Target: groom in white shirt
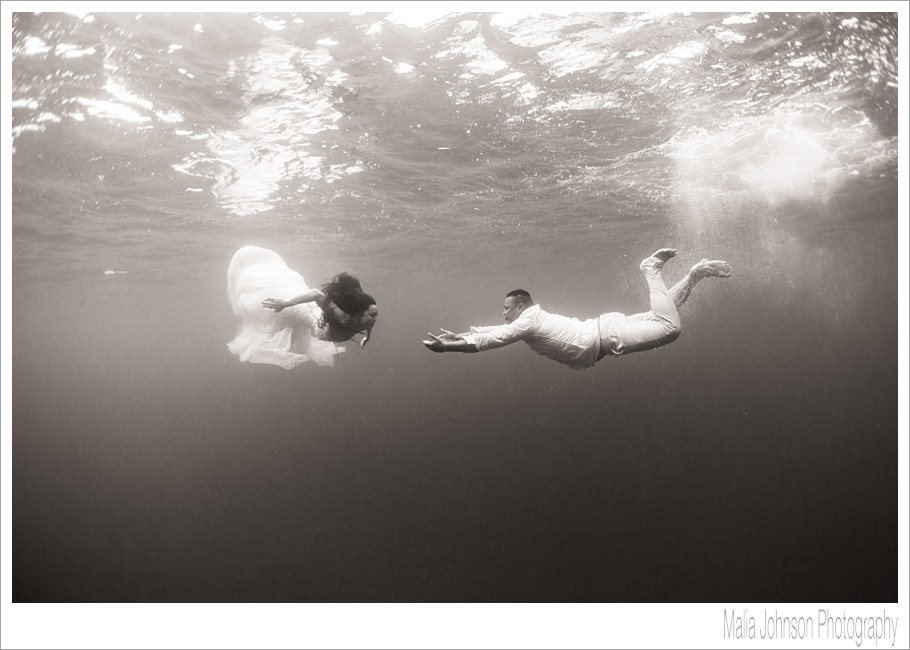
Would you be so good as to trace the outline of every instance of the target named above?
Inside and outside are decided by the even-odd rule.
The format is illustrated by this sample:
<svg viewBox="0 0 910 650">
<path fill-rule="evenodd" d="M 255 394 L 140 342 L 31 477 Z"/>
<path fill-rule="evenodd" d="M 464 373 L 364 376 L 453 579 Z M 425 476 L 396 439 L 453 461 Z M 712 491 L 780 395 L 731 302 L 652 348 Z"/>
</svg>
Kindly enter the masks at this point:
<svg viewBox="0 0 910 650">
<path fill-rule="evenodd" d="M 520 289 L 508 292 L 503 305 L 504 326 L 471 327 L 469 332 L 458 334 L 443 329 L 440 335 L 429 334 L 430 339 L 423 341 L 426 347 L 435 352 L 478 352 L 505 346 L 522 340 L 535 352 L 575 369 L 587 369 L 606 355 L 616 356 L 652 349 L 673 342 L 680 334 L 679 308 L 686 300 L 697 282 L 707 277 L 729 278 L 733 271 L 727 262 L 700 260 L 680 282 L 668 290 L 661 275 L 663 264 L 677 254 L 677 250 L 665 248 L 659 250 L 641 262 L 640 267 L 650 289 L 650 311 L 628 316 L 618 312 L 610 312 L 585 321 L 546 312 L 535 303 L 528 292 Z"/>
</svg>

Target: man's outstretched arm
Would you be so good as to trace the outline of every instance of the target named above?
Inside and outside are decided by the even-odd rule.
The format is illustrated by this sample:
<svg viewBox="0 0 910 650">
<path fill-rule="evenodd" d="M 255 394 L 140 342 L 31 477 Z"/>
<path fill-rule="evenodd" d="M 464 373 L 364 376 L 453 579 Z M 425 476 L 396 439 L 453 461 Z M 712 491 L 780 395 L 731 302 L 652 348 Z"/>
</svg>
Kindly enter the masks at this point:
<svg viewBox="0 0 910 650">
<path fill-rule="evenodd" d="M 428 334 L 431 338 L 424 341 L 425 346 L 432 351 L 441 352 L 477 352 L 502 347 L 527 338 L 534 332 L 534 321 L 529 318 L 519 318 L 507 324 L 489 327 L 471 327 L 470 333 L 458 334 L 442 329 L 440 335 Z"/>
</svg>

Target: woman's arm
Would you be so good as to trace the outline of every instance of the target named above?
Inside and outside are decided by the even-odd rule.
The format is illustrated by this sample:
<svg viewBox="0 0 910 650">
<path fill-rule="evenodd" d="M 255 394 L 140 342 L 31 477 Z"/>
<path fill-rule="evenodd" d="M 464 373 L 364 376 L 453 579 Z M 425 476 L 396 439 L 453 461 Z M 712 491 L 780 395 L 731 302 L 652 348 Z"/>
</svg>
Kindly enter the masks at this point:
<svg viewBox="0 0 910 650">
<path fill-rule="evenodd" d="M 288 300 L 277 298 L 268 298 L 262 301 L 262 305 L 267 308 L 272 309 L 278 312 L 286 308 L 305 303 L 315 301 L 320 308 L 324 308 L 326 297 L 319 289 L 311 289 L 310 291 Z"/>
</svg>

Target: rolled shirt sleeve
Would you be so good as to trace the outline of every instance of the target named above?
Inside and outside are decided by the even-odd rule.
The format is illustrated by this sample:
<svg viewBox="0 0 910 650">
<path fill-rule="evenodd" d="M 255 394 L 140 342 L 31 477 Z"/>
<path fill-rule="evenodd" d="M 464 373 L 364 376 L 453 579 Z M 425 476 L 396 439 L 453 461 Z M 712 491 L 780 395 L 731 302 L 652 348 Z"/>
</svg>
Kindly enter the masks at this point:
<svg viewBox="0 0 910 650">
<path fill-rule="evenodd" d="M 462 339 L 468 343 L 477 347 L 477 345 L 475 337 L 475 333 L 487 333 L 496 329 L 501 326 L 470 326 L 471 333 L 462 336 Z"/>
</svg>

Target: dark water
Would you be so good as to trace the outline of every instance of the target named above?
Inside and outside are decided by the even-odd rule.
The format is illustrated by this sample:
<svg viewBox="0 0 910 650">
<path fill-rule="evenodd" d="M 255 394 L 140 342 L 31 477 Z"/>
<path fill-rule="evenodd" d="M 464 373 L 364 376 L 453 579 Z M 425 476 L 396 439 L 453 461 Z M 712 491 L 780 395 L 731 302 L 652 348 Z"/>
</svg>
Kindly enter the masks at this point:
<svg viewBox="0 0 910 650">
<path fill-rule="evenodd" d="M 12 594 L 14 602 L 854 602 L 896 602 L 898 594 L 897 14 L 569 14 L 527 17 L 468 13 L 409 23 L 389 14 L 43 14 L 13 15 L 12 296 Z M 605 311 L 640 311 L 647 303 L 637 261 L 662 245 L 681 250 L 666 272 L 673 281 L 701 257 L 729 259 L 735 278 L 702 283 L 682 312 L 684 335 L 671 346 L 572 371 L 516 346 L 480 355 L 432 355 L 419 342 L 428 330 L 498 323 L 504 292 L 521 286 L 550 311 L 586 318 Z M 225 349 L 237 326 L 224 294 L 231 253 L 244 243 L 272 247 L 314 284 L 349 269 L 379 301 L 381 316 L 369 348 L 348 350 L 333 369 L 304 365 L 292 371 L 241 363 Z"/>
</svg>

